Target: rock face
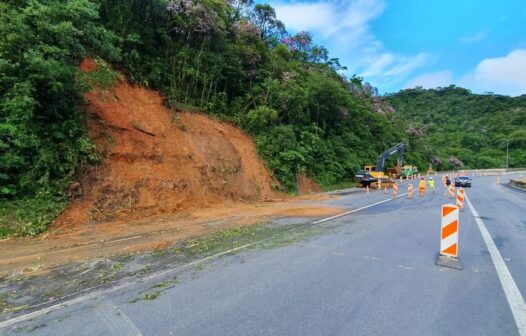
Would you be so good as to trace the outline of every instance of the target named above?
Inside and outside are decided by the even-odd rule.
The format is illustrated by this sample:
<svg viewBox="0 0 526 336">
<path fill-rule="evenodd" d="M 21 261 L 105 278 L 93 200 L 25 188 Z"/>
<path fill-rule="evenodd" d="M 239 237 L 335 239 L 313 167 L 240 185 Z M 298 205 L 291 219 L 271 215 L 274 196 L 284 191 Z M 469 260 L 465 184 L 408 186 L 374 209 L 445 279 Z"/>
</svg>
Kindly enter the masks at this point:
<svg viewBox="0 0 526 336">
<path fill-rule="evenodd" d="M 102 164 L 89 169 L 81 183 L 83 194 L 68 207 L 55 224 L 59 226 L 98 221 L 134 219 L 156 215 L 175 213 L 183 209 L 209 206 L 226 201 L 255 201 L 276 197 L 271 185 L 275 182 L 257 155 L 253 141 L 239 129 L 227 123 L 214 120 L 202 114 L 183 112 L 176 113 L 163 105 L 163 100 L 159 93 L 142 87 L 128 84 L 122 77 L 113 88 L 106 90 L 93 90 L 85 95 L 89 135 L 104 158 Z M 97 67 L 91 59 L 86 59 L 81 66 L 81 71 L 93 71 Z"/>
</svg>

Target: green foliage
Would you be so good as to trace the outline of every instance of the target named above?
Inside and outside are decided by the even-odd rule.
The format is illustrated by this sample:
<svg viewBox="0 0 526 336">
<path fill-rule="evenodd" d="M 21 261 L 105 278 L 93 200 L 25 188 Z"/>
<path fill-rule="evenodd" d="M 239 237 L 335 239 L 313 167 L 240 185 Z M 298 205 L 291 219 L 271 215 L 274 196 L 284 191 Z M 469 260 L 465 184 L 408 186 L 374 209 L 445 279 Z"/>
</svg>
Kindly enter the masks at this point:
<svg viewBox="0 0 526 336">
<path fill-rule="evenodd" d="M 77 74 L 77 84 L 80 92 L 87 92 L 95 88 L 102 90 L 106 90 L 112 87 L 115 83 L 118 78 L 118 74 L 106 62 L 101 59 L 97 57 L 95 60 L 97 67 L 94 71 L 84 72 L 79 71 Z"/>
<path fill-rule="evenodd" d="M 164 92 L 168 104 L 174 106 L 193 106 L 237 123 L 255 137 L 259 153 L 286 190 L 294 190 L 296 170 L 314 177 L 323 184 L 328 185 L 352 179 L 353 173 L 363 164 L 373 162 L 379 152 L 401 140 L 404 134 L 396 125 L 393 113 L 379 113 L 374 107 L 378 98 L 375 92 L 358 78 L 348 81 L 337 72 L 343 69 L 337 59 L 329 58 L 327 49 L 313 44 L 311 35 L 304 31 L 290 37 L 281 22 L 276 18 L 274 9 L 266 4 L 255 4 L 249 0 L 232 1 L 230 6 L 219 0 L 166 1 L 119 1 L 99 0 L 101 17 L 107 29 L 121 33 L 120 47 L 123 51 L 123 58 L 118 64 L 133 81 L 159 89 Z"/>
<path fill-rule="evenodd" d="M 278 117 L 277 111 L 273 109 L 263 105 L 256 107 L 243 116 L 242 124 L 244 128 L 254 133 L 258 133 L 260 131 L 268 128 L 275 123 Z"/>
<path fill-rule="evenodd" d="M 36 235 L 46 230 L 49 224 L 64 208 L 67 200 L 63 197 L 59 197 L 53 192 L 44 192 L 42 191 L 31 197 L 21 199 L 0 201 L 0 238 L 10 235 Z"/>
<path fill-rule="evenodd" d="M 47 215 L 56 212 L 38 200 L 37 193 L 52 191 L 51 199 L 61 195 L 67 182 L 75 175 L 79 163 L 89 161 L 92 146 L 87 138 L 82 115 L 77 108 L 82 99 L 74 79 L 80 60 L 91 51 L 111 60 L 118 59 L 119 51 L 112 45 L 118 38 L 98 22 L 98 7 L 89 0 L 50 0 L 44 1 L 24 0 L 20 1 L 2 1 L 0 5 L 0 200 L 27 200 L 28 208 L 41 211 L 41 217 L 27 217 L 24 209 L 17 210 L 17 221 L 27 221 L 26 233 L 33 234 L 42 230 L 52 217 Z M 11 207 L 3 201 L 1 211 Z M 35 204 L 29 200 L 35 196 Z M 50 204 L 62 204 L 50 200 Z"/>
<path fill-rule="evenodd" d="M 407 145 L 406 161 L 425 170 L 432 158 L 440 169 L 447 169 L 461 161 L 468 167 L 503 166 L 506 140 L 510 138 L 510 162 L 512 166 L 524 165 L 526 158 L 524 149 L 525 97 L 512 98 L 492 95 L 473 95 L 467 90 L 453 87 L 436 90 L 406 90 L 383 99 L 375 89 L 358 77 L 346 78 L 339 71 L 346 69 L 323 46 L 315 45 L 308 31 L 289 36 L 272 7 L 249 0 L 116 0 L 11 0 L 0 3 L 0 169 L 0 207 L 13 209 L 13 203 L 34 210 L 40 218 L 26 217 L 24 210 L 14 217 L 24 231 L 4 224 L 0 234 L 5 235 L 13 231 L 33 234 L 42 231 L 54 214 L 63 207 L 65 186 L 79 175 L 79 167 L 86 163 L 96 163 L 99 158 L 86 134 L 84 115 L 78 108 L 82 102 L 82 93 L 94 87 L 106 89 L 114 84 L 118 74 L 112 68 L 123 71 L 131 81 L 162 91 L 169 106 L 197 109 L 237 123 L 254 137 L 258 151 L 285 190 L 294 190 L 297 172 L 313 177 L 326 188 L 352 180 L 354 172 L 364 165 L 374 163 L 379 153 L 403 140 Z M 88 55 L 94 57 L 98 65 L 97 72 L 83 73 L 78 71 L 79 62 Z M 39 197 L 42 193 L 49 195 L 46 202 Z"/>
<path fill-rule="evenodd" d="M 515 98 L 491 94 L 473 94 L 468 90 L 453 86 L 443 88 L 427 90 L 419 88 L 404 90 L 385 98 L 395 107 L 399 116 L 407 121 L 408 125 L 409 141 L 411 148 L 409 152 L 411 163 L 416 164 L 421 168 L 427 168 L 433 157 L 439 158 L 442 163 L 434 167 L 440 169 L 457 169 L 461 167 L 450 162 L 450 158 L 458 158 L 466 168 L 501 168 L 506 166 L 506 144 L 509 139 L 509 161 L 510 167 L 521 167 L 526 165 L 525 157 L 526 133 L 524 126 L 526 122 L 526 95 Z"/>
</svg>

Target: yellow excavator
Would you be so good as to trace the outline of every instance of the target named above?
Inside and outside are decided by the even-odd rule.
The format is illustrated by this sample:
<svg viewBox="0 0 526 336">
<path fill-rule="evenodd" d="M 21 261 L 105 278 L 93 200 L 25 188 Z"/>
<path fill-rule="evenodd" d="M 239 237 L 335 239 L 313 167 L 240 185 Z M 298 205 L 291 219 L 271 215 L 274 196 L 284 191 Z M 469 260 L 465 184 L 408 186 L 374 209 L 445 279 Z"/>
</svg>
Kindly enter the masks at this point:
<svg viewBox="0 0 526 336">
<path fill-rule="evenodd" d="M 355 181 L 358 186 L 367 187 L 365 186 L 377 187 L 378 181 L 382 181 L 388 188 L 392 183 L 391 178 L 397 178 L 402 172 L 401 166 L 403 162 L 403 155 L 405 147 L 404 143 L 402 142 L 385 151 L 379 156 L 375 165 L 366 165 L 363 170 L 358 171 L 355 175 Z M 384 165 L 386 160 L 394 154 L 398 154 L 397 165 L 393 168 L 387 169 L 387 176 L 384 172 Z"/>
</svg>

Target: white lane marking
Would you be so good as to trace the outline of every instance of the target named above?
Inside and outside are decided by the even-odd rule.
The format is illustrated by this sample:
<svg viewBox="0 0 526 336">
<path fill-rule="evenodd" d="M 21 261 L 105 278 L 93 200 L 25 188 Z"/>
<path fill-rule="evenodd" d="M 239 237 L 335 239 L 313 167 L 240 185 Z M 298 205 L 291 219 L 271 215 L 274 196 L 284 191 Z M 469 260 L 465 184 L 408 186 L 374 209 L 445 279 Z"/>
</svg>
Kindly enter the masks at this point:
<svg viewBox="0 0 526 336">
<path fill-rule="evenodd" d="M 113 304 L 105 303 L 101 305 L 96 307 L 95 312 L 99 319 L 106 327 L 110 335 L 119 336 L 123 335 L 128 336 L 144 336 L 138 328 L 125 313 Z"/>
<path fill-rule="evenodd" d="M 198 264 L 231 253 L 259 244 L 266 242 L 274 238 L 273 236 L 265 239 L 221 252 L 174 268 L 159 272 L 135 281 L 126 282 L 112 288 L 97 291 L 66 301 L 8 320 L 0 322 L 0 329 L 23 321 L 41 316 L 62 308 L 90 300 L 102 295 L 126 288 L 136 284 L 139 282 L 146 282 L 163 276 Z M 356 209 L 312 222 L 312 224 L 318 224 L 349 215 L 358 211 L 391 201 L 404 196 L 408 193 L 404 193 L 397 196 Z M 69 295 L 70 297 L 99 287 L 101 286 L 96 286 L 93 288 L 88 288 L 76 293 Z"/>
<path fill-rule="evenodd" d="M 465 198 L 470 209 L 474 217 L 493 262 L 499 279 L 516 323 L 520 336 L 526 336 L 526 304 L 512 276 L 485 225 L 474 208 L 467 196 Z"/>
<path fill-rule="evenodd" d="M 388 202 L 400 197 L 407 195 L 407 192 L 402 194 L 395 197 L 391 198 L 381 201 L 365 206 L 349 211 L 336 215 L 318 220 L 313 222 L 312 224 L 318 224 L 322 223 L 342 217 L 346 216 L 351 214 L 371 207 Z"/>
</svg>

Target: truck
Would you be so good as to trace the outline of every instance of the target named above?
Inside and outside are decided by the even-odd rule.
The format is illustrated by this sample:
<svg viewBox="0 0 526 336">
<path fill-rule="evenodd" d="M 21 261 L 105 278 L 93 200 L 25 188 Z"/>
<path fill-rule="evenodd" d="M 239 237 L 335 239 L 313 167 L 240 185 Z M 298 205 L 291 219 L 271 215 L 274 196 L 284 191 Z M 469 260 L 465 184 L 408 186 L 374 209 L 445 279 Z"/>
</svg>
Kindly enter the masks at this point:
<svg viewBox="0 0 526 336">
<path fill-rule="evenodd" d="M 397 178 L 402 172 L 401 166 L 403 162 L 403 155 L 405 147 L 404 143 L 400 141 L 400 143 L 392 147 L 380 154 L 375 165 L 365 166 L 363 170 L 358 171 L 355 175 L 355 181 L 358 186 L 375 186 L 379 181 L 386 182 L 390 180 L 390 178 Z M 397 154 L 398 156 L 396 168 L 388 169 L 388 176 L 384 172 L 384 168 L 385 162 L 390 156 Z"/>
<path fill-rule="evenodd" d="M 415 166 L 409 165 L 405 165 L 402 167 L 401 176 L 401 177 L 406 179 L 413 175 L 419 174 L 418 173 L 418 168 Z"/>
</svg>

